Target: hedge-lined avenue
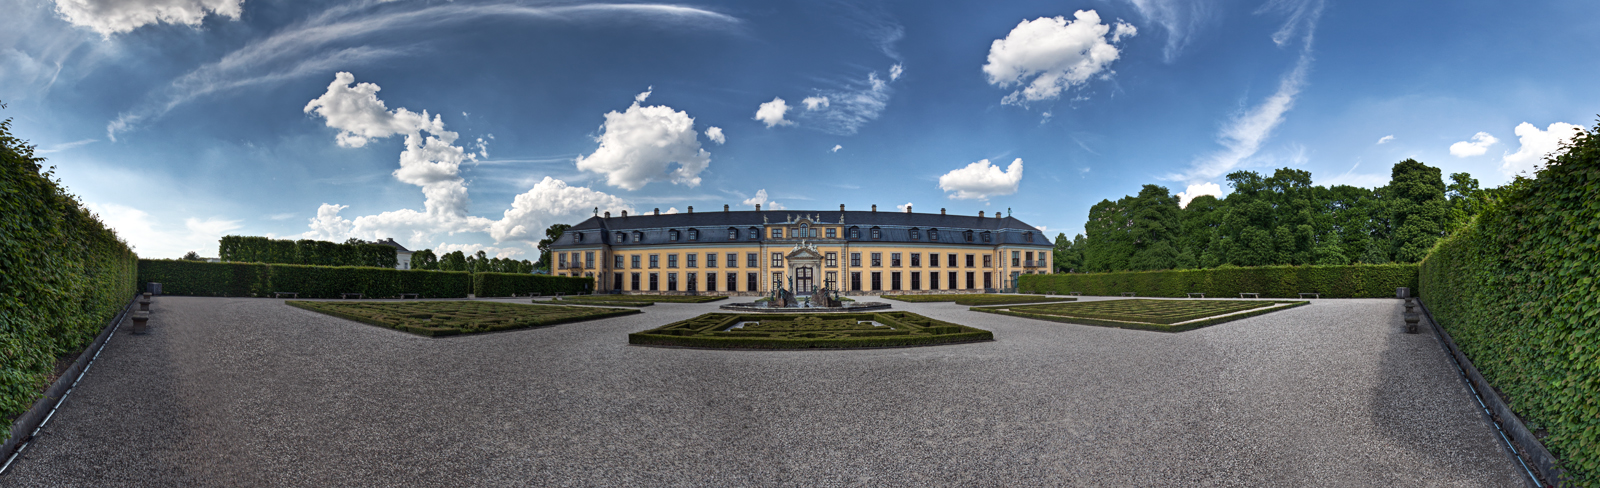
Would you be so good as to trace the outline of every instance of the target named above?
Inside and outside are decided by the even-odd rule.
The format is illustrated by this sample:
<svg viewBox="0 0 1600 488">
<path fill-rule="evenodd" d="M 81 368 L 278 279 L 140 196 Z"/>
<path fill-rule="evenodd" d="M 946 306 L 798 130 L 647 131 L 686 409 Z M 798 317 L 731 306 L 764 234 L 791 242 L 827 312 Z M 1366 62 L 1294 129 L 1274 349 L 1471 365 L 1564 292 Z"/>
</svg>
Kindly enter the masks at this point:
<svg viewBox="0 0 1600 488">
<path fill-rule="evenodd" d="M 1240 293 L 1259 293 L 1261 298 L 1298 298 L 1298 293 L 1320 293 L 1322 298 L 1373 298 L 1394 297 L 1398 287 L 1416 288 L 1417 284 L 1417 264 L 1387 264 L 1380 265 L 1274 266 L 1240 268 L 1230 267 L 1207 269 L 1075 274 L 1025 275 L 1019 276 L 1018 291 L 1025 293 L 1060 293 L 1079 292 L 1094 296 L 1117 296 L 1125 292 L 1134 292 L 1137 296 L 1184 298 L 1189 293 L 1204 293 L 1208 297 L 1238 297 Z"/>
</svg>

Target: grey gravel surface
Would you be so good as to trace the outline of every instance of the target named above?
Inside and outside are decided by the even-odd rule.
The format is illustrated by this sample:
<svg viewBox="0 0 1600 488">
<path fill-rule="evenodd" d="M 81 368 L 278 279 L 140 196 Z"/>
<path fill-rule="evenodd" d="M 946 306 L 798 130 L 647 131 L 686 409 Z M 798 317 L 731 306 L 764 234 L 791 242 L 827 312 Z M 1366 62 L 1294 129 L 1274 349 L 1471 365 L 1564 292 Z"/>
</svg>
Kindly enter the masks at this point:
<svg viewBox="0 0 1600 488">
<path fill-rule="evenodd" d="M 657 304 L 634 316 L 467 337 L 427 338 L 316 314 L 269 299 L 161 297 L 155 302 L 148 336 L 116 334 L 78 388 L 0 484 L 15 486 L 946 486 L 1524 486 L 1523 477 L 1431 334 L 1403 335 L 1399 300 L 1316 300 L 1310 305 L 1178 334 L 1062 324 L 973 312 L 952 303 L 893 303 L 896 308 L 995 331 L 997 342 L 932 347 L 843 351 L 729 351 L 628 346 L 625 335 L 711 311 L 723 303 Z"/>
</svg>

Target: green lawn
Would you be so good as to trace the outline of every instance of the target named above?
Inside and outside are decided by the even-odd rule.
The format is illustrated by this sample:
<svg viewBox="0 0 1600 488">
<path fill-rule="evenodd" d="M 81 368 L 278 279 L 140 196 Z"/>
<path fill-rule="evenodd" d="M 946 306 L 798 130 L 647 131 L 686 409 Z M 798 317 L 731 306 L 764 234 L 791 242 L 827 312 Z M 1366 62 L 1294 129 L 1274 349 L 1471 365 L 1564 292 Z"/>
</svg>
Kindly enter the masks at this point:
<svg viewBox="0 0 1600 488">
<path fill-rule="evenodd" d="M 882 298 L 907 302 L 921 303 L 932 302 L 954 302 L 961 305 L 978 306 L 1029 303 L 1075 301 L 1077 298 L 1058 296 L 1031 295 L 989 294 L 930 294 L 928 295 L 882 295 Z"/>
<path fill-rule="evenodd" d="M 818 314 L 797 314 L 793 315 L 712 313 L 629 335 L 630 344 L 717 348 L 787 349 L 917 346 L 993 340 L 993 334 L 988 331 L 933 319 L 907 312 L 878 312 L 874 313 Z"/>
<path fill-rule="evenodd" d="M 589 320 L 638 313 L 640 310 L 549 305 L 532 305 L 492 302 L 462 301 L 372 302 L 285 301 L 288 305 L 341 318 L 427 336 L 444 336 L 509 330 Z"/>
<path fill-rule="evenodd" d="M 1304 301 L 1177 300 L 1130 299 L 1067 303 L 1056 303 L 1014 306 L 974 307 L 970 310 L 976 311 L 1079 324 L 1174 332 L 1185 331 L 1308 304 Z M 1222 317 L 1235 312 L 1247 312 Z"/>
<path fill-rule="evenodd" d="M 636 306 L 645 306 L 657 303 L 703 303 L 726 299 L 726 296 L 697 296 L 675 295 L 622 295 L 586 295 L 561 297 L 556 300 L 578 304 Z"/>
</svg>

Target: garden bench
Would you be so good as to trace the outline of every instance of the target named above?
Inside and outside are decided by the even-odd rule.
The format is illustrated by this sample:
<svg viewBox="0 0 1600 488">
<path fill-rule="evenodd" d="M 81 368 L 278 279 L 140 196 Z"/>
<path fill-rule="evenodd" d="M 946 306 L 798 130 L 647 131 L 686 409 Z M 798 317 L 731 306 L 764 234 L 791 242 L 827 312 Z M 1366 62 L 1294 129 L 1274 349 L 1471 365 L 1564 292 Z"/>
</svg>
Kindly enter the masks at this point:
<svg viewBox="0 0 1600 488">
<path fill-rule="evenodd" d="M 1190 298 L 1205 298 L 1205 294 L 1203 293 L 1187 293 L 1187 297 Z"/>
<path fill-rule="evenodd" d="M 420 299 L 420 294 L 416 293 L 400 293 L 399 296 L 400 299 L 405 299 L 409 298 L 414 299 Z"/>
<path fill-rule="evenodd" d="M 563 296 L 563 292 L 556 292 L 553 296 L 558 298 Z"/>
<path fill-rule="evenodd" d="M 1079 291 L 1076 291 L 1072 292 L 1068 292 L 1069 297 L 1070 296 L 1082 296 L 1083 292 Z"/>
<path fill-rule="evenodd" d="M 541 297 L 542 294 L 538 292 L 534 292 L 529 295 L 532 298 L 537 298 Z"/>
<path fill-rule="evenodd" d="M 283 298 L 284 296 L 288 296 L 291 298 L 297 298 L 298 292 L 273 292 L 274 298 Z"/>
<path fill-rule="evenodd" d="M 1311 293 L 1303 292 L 1298 294 L 1300 298 L 1307 298 L 1308 294 L 1312 298 L 1316 299 L 1320 299 L 1320 293 Z"/>
<path fill-rule="evenodd" d="M 341 299 L 347 299 L 353 296 L 358 299 L 363 299 L 363 293 L 341 293 Z"/>
<path fill-rule="evenodd" d="M 1242 298 L 1260 298 L 1258 293 L 1245 293 L 1243 292 L 1239 294 L 1241 299 Z"/>
<path fill-rule="evenodd" d="M 1123 297 L 1132 297 L 1136 296 L 1136 292 L 1122 292 L 1121 295 Z"/>
</svg>

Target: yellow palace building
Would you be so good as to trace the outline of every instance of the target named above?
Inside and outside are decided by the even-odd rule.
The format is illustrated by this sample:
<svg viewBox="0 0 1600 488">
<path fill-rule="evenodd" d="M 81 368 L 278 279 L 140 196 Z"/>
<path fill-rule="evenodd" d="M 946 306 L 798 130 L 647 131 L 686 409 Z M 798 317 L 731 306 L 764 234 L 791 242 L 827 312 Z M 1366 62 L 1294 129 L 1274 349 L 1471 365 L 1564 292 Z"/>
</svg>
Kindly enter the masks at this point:
<svg viewBox="0 0 1600 488">
<path fill-rule="evenodd" d="M 695 212 L 691 206 L 685 213 L 636 215 L 597 215 L 568 229 L 550 246 L 557 275 L 593 277 L 599 293 L 650 294 L 763 295 L 780 286 L 803 296 L 824 287 L 852 295 L 891 293 L 902 294 L 994 291 L 1013 287 L 1017 275 L 1050 273 L 1052 242 L 1038 229 L 1008 216 L 960 215 L 895 212 L 845 211 L 788 210 L 762 211 L 758 204 L 754 211 Z"/>
</svg>

